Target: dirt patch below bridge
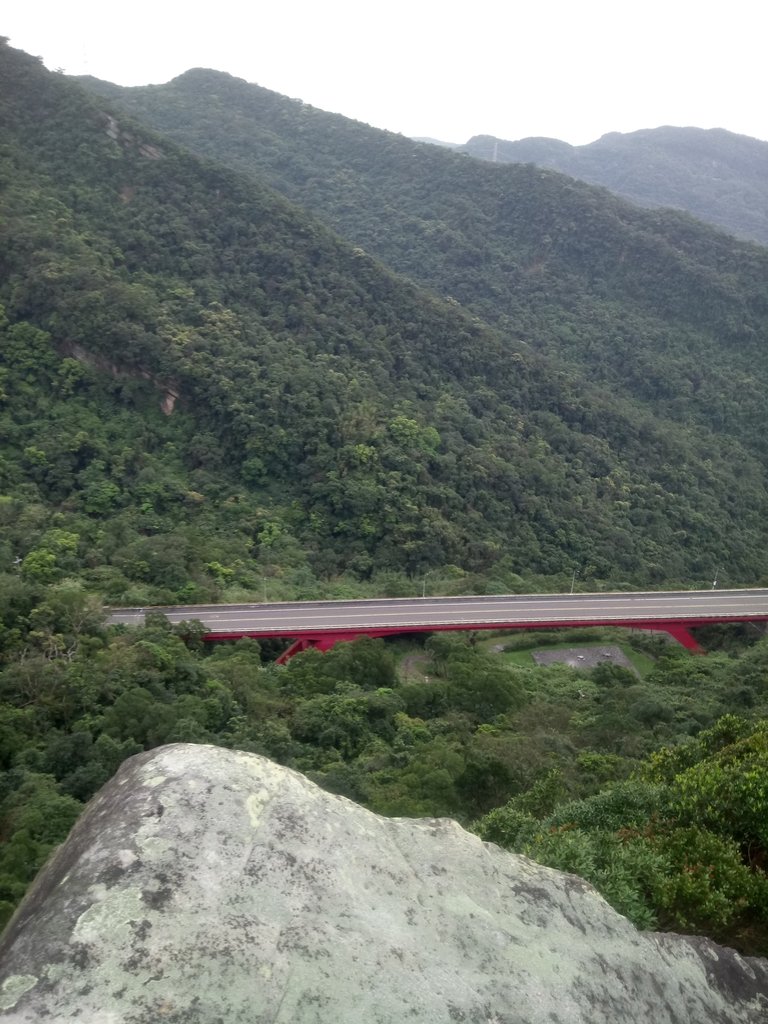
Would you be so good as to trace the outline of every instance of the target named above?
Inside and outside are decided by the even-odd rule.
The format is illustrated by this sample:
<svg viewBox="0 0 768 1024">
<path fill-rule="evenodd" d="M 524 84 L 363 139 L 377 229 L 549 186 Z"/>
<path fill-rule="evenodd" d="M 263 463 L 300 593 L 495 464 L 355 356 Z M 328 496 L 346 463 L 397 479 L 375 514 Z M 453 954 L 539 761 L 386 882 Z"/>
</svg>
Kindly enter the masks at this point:
<svg viewBox="0 0 768 1024">
<path fill-rule="evenodd" d="M 608 663 L 628 669 L 636 675 L 640 675 L 633 664 L 619 647 L 615 645 L 601 645 L 592 647 L 579 647 L 551 649 L 541 649 L 530 652 L 536 664 L 545 665 L 557 663 L 564 663 L 574 668 L 581 669 L 591 669 L 602 663 Z"/>
</svg>

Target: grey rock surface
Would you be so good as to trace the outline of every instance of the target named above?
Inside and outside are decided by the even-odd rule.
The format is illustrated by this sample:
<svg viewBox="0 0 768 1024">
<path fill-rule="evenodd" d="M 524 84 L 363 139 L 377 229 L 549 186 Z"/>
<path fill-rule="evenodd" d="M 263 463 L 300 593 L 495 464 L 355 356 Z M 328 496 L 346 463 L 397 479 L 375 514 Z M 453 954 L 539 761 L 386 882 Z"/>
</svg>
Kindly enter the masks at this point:
<svg viewBox="0 0 768 1024">
<path fill-rule="evenodd" d="M 396 1024 L 409 1021 L 440 1024 L 755 1024 L 768 1021 L 768 961 L 745 959 L 706 940 L 639 933 L 587 884 L 486 844 L 448 820 L 387 820 L 321 790 L 300 775 L 254 755 L 185 743 L 133 757 L 91 803 L 70 836 L 44 870 L 0 942 L 0 1021 L 94 1024 Z"/>
</svg>

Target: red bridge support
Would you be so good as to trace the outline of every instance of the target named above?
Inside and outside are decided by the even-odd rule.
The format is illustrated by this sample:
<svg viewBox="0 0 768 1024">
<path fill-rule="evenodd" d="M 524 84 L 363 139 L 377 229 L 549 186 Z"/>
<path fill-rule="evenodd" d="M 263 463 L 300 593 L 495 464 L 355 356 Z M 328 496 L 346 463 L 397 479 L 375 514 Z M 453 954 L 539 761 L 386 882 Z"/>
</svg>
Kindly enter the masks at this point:
<svg viewBox="0 0 768 1024">
<path fill-rule="evenodd" d="M 408 627 L 392 627 L 352 632 L 331 632 L 296 639 L 276 660 L 277 664 L 285 664 L 296 654 L 311 648 L 326 652 L 337 643 L 355 640 L 363 636 L 379 638 L 389 635 L 406 633 L 410 631 Z M 688 624 L 672 621 L 654 621 L 646 622 L 616 621 L 600 623 L 600 625 L 613 626 L 657 632 L 665 632 L 692 653 L 701 654 L 707 653 L 691 634 Z M 559 627 L 550 623 L 531 625 L 510 624 L 506 626 L 496 626 L 492 628 L 524 628 L 553 629 Z M 419 632 L 433 632 L 456 627 L 437 626 L 430 629 L 419 628 Z M 587 627 L 592 624 L 582 623 L 566 623 L 561 628 Z M 484 627 L 475 625 L 474 629 Z"/>
<path fill-rule="evenodd" d="M 294 641 L 276 660 L 276 664 L 285 664 L 295 655 L 316 645 L 312 640 L 302 638 Z"/>
<path fill-rule="evenodd" d="M 460 630 L 466 631 L 527 629 L 531 630 L 588 628 L 596 626 L 625 628 L 655 632 L 665 632 L 692 653 L 702 654 L 706 653 L 690 632 L 691 627 L 708 625 L 717 620 L 698 619 L 685 621 L 655 620 L 623 620 L 606 618 L 601 620 L 554 622 L 550 621 L 536 622 L 483 623 L 452 625 L 445 624 L 427 625 L 377 626 L 353 629 L 348 631 L 338 630 L 331 631 L 313 630 L 293 641 L 277 660 L 277 664 L 285 664 L 296 654 L 311 648 L 325 652 L 339 642 L 355 640 L 363 636 L 374 638 L 412 633 L 427 633 Z M 257 632 L 222 633 L 207 633 L 202 639 L 210 641 L 236 640 L 248 635 L 258 639 L 264 636 L 285 636 L 284 633 L 264 634 Z"/>
<path fill-rule="evenodd" d="M 341 640 L 352 640 L 358 637 L 345 634 L 341 635 L 329 634 L 320 637 L 302 638 L 295 640 L 276 660 L 277 664 L 286 664 L 294 655 L 312 648 L 322 651 L 328 650 Z"/>
<path fill-rule="evenodd" d="M 286 664 L 294 655 L 311 648 L 324 652 L 333 647 L 336 643 L 355 640 L 363 636 L 375 638 L 408 632 L 408 628 L 401 627 L 357 632 L 334 632 L 296 639 L 276 660 L 276 664 Z M 658 632 L 665 632 L 692 653 L 701 654 L 706 653 L 691 633 L 687 625 L 679 622 L 661 622 L 640 623 L 626 622 L 603 623 L 602 624 Z M 558 628 L 548 623 L 527 628 Z M 440 631 L 446 627 L 434 627 L 430 630 L 420 629 L 421 632 Z M 587 624 L 569 623 L 564 628 L 574 628 L 579 625 L 587 626 Z M 505 628 L 522 628 L 511 624 Z"/>
<path fill-rule="evenodd" d="M 657 628 L 661 629 L 667 633 L 675 640 L 692 652 L 702 654 L 706 652 L 692 635 L 687 627 L 678 623 L 665 623 L 659 625 Z"/>
<path fill-rule="evenodd" d="M 339 642 L 356 640 L 363 636 L 377 638 L 399 631 L 393 630 L 374 631 L 355 633 L 329 633 L 317 636 L 300 638 L 293 642 L 276 660 L 276 664 L 285 664 L 295 655 L 311 648 L 317 649 L 322 652 L 327 651 Z"/>
</svg>

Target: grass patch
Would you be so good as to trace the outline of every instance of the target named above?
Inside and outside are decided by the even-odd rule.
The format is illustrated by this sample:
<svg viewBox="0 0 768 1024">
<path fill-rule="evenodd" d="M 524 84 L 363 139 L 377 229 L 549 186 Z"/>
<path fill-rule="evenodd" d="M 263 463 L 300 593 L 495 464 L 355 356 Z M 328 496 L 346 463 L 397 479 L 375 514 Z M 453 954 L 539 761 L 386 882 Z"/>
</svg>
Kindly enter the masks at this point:
<svg viewBox="0 0 768 1024">
<path fill-rule="evenodd" d="M 642 679 L 651 672 L 655 666 L 654 660 L 646 653 L 634 650 L 627 644 L 622 643 L 618 645 L 622 650 L 638 672 Z"/>
<path fill-rule="evenodd" d="M 534 667 L 536 663 L 534 661 L 531 650 L 518 650 L 520 651 L 498 652 L 498 655 L 505 664 L 529 668 Z"/>
</svg>

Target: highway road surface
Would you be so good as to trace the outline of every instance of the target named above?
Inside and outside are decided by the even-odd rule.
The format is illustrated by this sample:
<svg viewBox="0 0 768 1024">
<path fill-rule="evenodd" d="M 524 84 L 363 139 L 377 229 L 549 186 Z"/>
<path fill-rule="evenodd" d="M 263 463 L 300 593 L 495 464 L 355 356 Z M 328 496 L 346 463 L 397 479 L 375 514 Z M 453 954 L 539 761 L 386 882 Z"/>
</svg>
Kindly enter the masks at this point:
<svg viewBox="0 0 768 1024">
<path fill-rule="evenodd" d="M 768 589 L 700 591 L 447 597 L 222 605 L 197 605 L 150 608 L 107 608 L 109 624 L 140 625 L 148 611 L 162 612 L 172 623 L 198 619 L 205 627 L 210 638 L 240 636 L 295 637 L 332 634 L 448 629 L 596 625 L 643 625 L 647 628 L 661 622 L 692 626 L 718 622 L 768 620 Z"/>
</svg>

